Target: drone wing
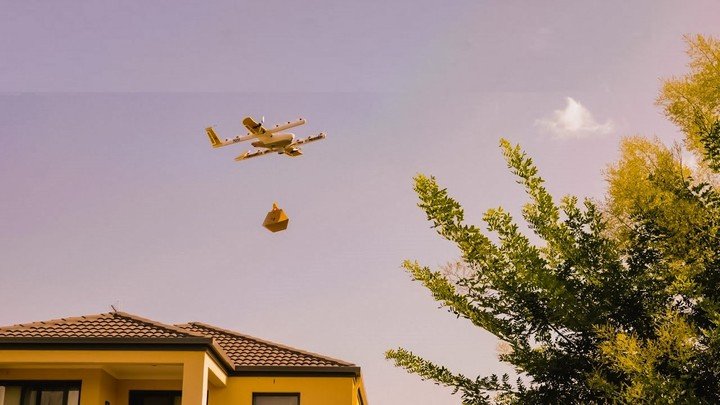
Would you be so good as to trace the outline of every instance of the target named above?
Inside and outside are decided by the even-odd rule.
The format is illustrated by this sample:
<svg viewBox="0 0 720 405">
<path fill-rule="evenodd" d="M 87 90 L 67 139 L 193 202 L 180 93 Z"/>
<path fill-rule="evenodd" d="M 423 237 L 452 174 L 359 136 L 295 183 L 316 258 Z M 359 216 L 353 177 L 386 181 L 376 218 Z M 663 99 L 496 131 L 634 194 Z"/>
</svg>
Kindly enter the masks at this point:
<svg viewBox="0 0 720 405">
<path fill-rule="evenodd" d="M 297 147 L 299 145 L 324 139 L 327 136 L 323 133 L 302 139 L 297 140 L 280 151 L 271 149 L 260 150 L 252 151 L 248 151 L 238 156 L 233 160 L 240 161 L 248 159 L 265 155 L 269 153 L 278 152 L 286 155 L 292 157 L 302 155 L 301 149 Z"/>
<path fill-rule="evenodd" d="M 274 133 L 280 132 L 288 129 L 306 124 L 306 120 L 302 118 L 297 119 L 299 120 L 293 121 L 288 121 L 287 123 L 283 124 L 279 124 L 272 128 L 266 130 L 267 132 Z"/>
<path fill-rule="evenodd" d="M 269 149 L 265 150 L 248 151 L 238 156 L 233 160 L 238 161 L 240 161 L 256 157 L 262 156 L 269 153 L 274 152 L 273 150 Z"/>
<path fill-rule="evenodd" d="M 298 147 L 299 145 L 311 142 L 320 140 L 325 138 L 325 133 L 320 133 L 320 134 L 306 138 L 297 140 L 284 148 L 283 152 L 286 156 L 293 157 L 299 156 L 303 154 L 301 148 Z"/>
<path fill-rule="evenodd" d="M 318 135 L 312 136 L 302 139 L 300 139 L 292 143 L 291 146 L 299 145 L 312 142 L 321 140 L 326 138 L 326 134 L 324 133 L 319 133 Z"/>
</svg>

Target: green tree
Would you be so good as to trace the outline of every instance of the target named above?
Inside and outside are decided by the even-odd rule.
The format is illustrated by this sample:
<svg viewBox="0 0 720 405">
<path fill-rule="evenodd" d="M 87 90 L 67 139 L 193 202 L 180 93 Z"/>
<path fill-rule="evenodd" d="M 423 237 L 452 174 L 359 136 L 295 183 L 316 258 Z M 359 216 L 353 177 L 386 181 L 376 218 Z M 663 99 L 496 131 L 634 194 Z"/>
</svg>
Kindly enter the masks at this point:
<svg viewBox="0 0 720 405">
<path fill-rule="evenodd" d="M 679 148 L 671 150 L 656 142 L 635 137 L 623 142 L 622 159 L 608 171 L 609 189 L 607 213 L 619 223 L 630 223 L 635 230 L 640 225 L 652 235 L 651 249 L 658 254 L 653 264 L 667 303 L 665 311 L 653 315 L 655 326 L 653 333 L 645 336 L 631 330 L 606 326 L 600 329 L 604 340 L 599 347 L 603 358 L 611 368 L 623 376 L 623 385 L 606 385 L 614 399 L 626 402 L 636 402 L 641 399 L 658 403 L 720 403 L 720 366 L 720 351 L 717 326 L 720 319 L 720 241 L 718 227 L 720 223 L 719 198 L 715 187 L 720 159 L 720 41 L 699 36 L 687 36 L 690 73 L 684 76 L 665 81 L 658 102 L 663 107 L 668 118 L 679 126 L 685 135 L 685 144 L 701 160 L 694 171 L 683 165 Z M 616 233 L 622 241 L 633 238 L 633 232 L 623 231 L 621 225 Z"/>
<path fill-rule="evenodd" d="M 689 63 L 690 72 L 684 76 L 668 79 L 664 83 L 658 102 L 663 107 L 668 118 L 679 126 L 686 136 L 686 145 L 715 170 L 720 169 L 720 41 L 700 35 L 687 36 Z"/>
<path fill-rule="evenodd" d="M 628 244 L 642 239 L 646 255 L 652 258 L 647 263 L 648 284 L 639 287 L 653 290 L 659 304 L 650 313 L 652 321 L 644 332 L 622 325 L 605 324 L 597 329 L 602 339 L 599 346 L 601 360 L 622 378 L 615 385 L 601 375 L 609 371 L 598 369 L 591 380 L 605 389 L 608 396 L 614 400 L 627 403 L 642 400 L 658 403 L 718 403 L 720 399 L 720 367 L 717 335 L 720 271 L 720 226 L 720 197 L 710 184 L 694 181 L 690 168 L 684 167 L 678 153 L 654 141 L 631 137 L 623 142 L 621 160 L 608 171 L 609 196 L 605 214 L 616 222 L 614 234 L 618 241 Z"/>
<path fill-rule="evenodd" d="M 683 164 L 679 148 L 667 148 L 659 142 L 636 137 L 623 140 L 620 160 L 609 168 L 607 200 L 601 204 L 568 196 L 557 203 L 545 188 L 531 159 L 519 148 L 502 139 L 501 148 L 509 167 L 530 197 L 522 212 L 523 219 L 542 243 L 533 245 L 506 211 L 500 208 L 488 210 L 484 215 L 485 231 L 464 222 L 464 209 L 431 177 L 416 175 L 414 186 L 423 209 L 439 234 L 459 247 L 466 270 L 458 275 L 434 270 L 408 260 L 402 266 L 449 311 L 494 334 L 511 348 L 499 358 L 513 365 L 520 377 L 512 383 L 506 374 L 471 378 L 450 371 L 402 348 L 385 353 L 397 366 L 460 392 L 465 404 L 504 403 L 596 403 L 649 401 L 653 403 L 720 403 L 720 264 L 720 197 L 711 184 L 695 180 L 696 173 Z M 691 75 L 666 82 L 659 100 L 670 118 L 687 133 L 687 143 L 713 169 L 713 149 L 708 145 L 717 122 L 717 101 L 706 88 L 720 64 L 717 57 L 706 57 L 707 49 L 717 50 L 718 41 L 698 37 L 690 38 Z"/>
</svg>

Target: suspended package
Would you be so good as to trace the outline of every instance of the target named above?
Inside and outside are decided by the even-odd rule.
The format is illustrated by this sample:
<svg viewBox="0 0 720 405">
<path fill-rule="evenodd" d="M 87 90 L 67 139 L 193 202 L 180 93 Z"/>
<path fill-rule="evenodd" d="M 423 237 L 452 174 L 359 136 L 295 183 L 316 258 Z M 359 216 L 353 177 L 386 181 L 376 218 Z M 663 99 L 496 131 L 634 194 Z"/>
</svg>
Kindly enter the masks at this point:
<svg viewBox="0 0 720 405">
<path fill-rule="evenodd" d="M 289 219 L 285 212 L 277 206 L 277 203 L 273 203 L 273 207 L 271 211 L 268 212 L 263 223 L 264 227 L 272 232 L 276 232 L 284 230 L 288 227 Z"/>
</svg>

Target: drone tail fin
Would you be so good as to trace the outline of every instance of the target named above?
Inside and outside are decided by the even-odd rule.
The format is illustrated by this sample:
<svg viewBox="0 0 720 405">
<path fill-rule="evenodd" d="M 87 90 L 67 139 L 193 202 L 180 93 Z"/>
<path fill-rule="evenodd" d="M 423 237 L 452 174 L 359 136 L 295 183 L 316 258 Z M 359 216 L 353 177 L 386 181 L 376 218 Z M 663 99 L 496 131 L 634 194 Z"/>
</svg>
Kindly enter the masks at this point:
<svg viewBox="0 0 720 405">
<path fill-rule="evenodd" d="M 210 140 L 212 146 L 215 148 L 222 146 L 223 146 L 223 143 L 222 143 L 212 127 L 206 127 L 206 132 Z"/>
</svg>

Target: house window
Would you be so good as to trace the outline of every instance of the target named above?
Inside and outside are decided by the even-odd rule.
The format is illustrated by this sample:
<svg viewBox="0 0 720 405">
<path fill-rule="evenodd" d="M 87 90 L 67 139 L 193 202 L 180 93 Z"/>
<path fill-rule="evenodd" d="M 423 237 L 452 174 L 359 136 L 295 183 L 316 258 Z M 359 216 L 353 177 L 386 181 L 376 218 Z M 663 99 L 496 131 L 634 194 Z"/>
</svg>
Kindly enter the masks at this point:
<svg viewBox="0 0 720 405">
<path fill-rule="evenodd" d="M 0 405 L 79 405 L 80 395 L 80 382 L 35 381 L 24 381 L 22 382 L 0 382 Z"/>
<path fill-rule="evenodd" d="M 253 393 L 253 405 L 300 405 L 300 393 Z"/>
<path fill-rule="evenodd" d="M 0 386 L 0 404 L 5 405 L 20 405 L 21 401 L 22 387 L 18 386 L 8 385 Z"/>
<path fill-rule="evenodd" d="M 131 390 L 129 393 L 129 405 L 180 405 L 182 400 L 182 391 L 147 391 Z"/>
</svg>

